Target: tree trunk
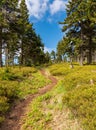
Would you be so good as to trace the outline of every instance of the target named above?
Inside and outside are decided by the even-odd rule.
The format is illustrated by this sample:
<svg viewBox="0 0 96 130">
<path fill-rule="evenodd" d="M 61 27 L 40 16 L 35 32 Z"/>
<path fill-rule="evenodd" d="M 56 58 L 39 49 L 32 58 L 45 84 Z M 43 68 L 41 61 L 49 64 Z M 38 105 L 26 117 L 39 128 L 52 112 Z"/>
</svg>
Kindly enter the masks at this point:
<svg viewBox="0 0 96 130">
<path fill-rule="evenodd" d="M 80 47 L 80 65 L 83 66 L 83 49 L 84 48 Z"/>
<path fill-rule="evenodd" d="M 74 68 L 73 65 L 73 58 L 74 57 L 70 56 L 70 67 L 71 69 Z"/>
<path fill-rule="evenodd" d="M 0 67 L 2 67 L 2 42 L 0 42 Z"/>
<path fill-rule="evenodd" d="M 96 64 L 96 51 L 95 49 L 94 56 L 94 61 Z"/>
<path fill-rule="evenodd" d="M 2 29 L 0 27 L 0 67 L 2 67 Z"/>
<path fill-rule="evenodd" d="M 11 53 L 10 58 L 10 65 L 13 66 L 14 66 L 14 55 L 15 54 Z"/>
<path fill-rule="evenodd" d="M 9 64 L 8 63 L 8 48 L 6 46 L 5 51 L 5 65 L 7 68 Z"/>
<path fill-rule="evenodd" d="M 81 35 L 82 45 L 80 47 L 80 65 L 83 66 L 83 24 L 81 22 Z"/>
<path fill-rule="evenodd" d="M 88 52 L 88 56 L 87 63 L 90 64 L 92 63 L 92 45 L 91 47 L 92 43 L 92 37 L 91 36 L 90 35 L 89 40 L 88 49 L 89 47 Z"/>
<path fill-rule="evenodd" d="M 20 65 L 22 66 L 24 61 L 24 57 L 23 54 L 24 56 L 23 52 L 24 54 L 23 48 L 23 39 L 21 42 L 21 52 Z"/>
<path fill-rule="evenodd" d="M 0 40 L 0 67 L 2 67 L 2 42 Z"/>
</svg>

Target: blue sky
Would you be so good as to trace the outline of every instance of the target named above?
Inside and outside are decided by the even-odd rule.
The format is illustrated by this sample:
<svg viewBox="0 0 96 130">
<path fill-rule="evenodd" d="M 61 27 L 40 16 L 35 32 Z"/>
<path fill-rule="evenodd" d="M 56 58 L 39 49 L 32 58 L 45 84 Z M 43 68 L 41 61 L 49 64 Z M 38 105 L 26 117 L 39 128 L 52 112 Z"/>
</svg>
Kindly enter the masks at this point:
<svg viewBox="0 0 96 130">
<path fill-rule="evenodd" d="M 45 51 L 49 51 L 49 52 L 54 49 L 55 51 L 56 49 L 56 47 L 58 42 L 63 36 L 63 34 L 61 30 L 61 25 L 58 24 L 59 21 L 64 21 L 64 19 L 66 16 L 66 10 L 65 12 L 67 2 L 69 1 L 67 0 L 26 0 L 26 3 L 29 11 L 30 21 L 31 22 L 34 24 L 34 27 L 37 33 L 38 34 L 40 35 L 43 43 L 44 43 L 45 47 Z"/>
</svg>

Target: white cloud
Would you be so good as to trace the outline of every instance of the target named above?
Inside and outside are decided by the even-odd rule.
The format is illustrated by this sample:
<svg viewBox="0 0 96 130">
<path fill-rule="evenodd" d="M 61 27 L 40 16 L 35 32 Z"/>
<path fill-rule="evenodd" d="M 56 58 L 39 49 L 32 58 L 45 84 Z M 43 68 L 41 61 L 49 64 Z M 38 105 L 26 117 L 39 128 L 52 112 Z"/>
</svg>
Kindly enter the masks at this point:
<svg viewBox="0 0 96 130">
<path fill-rule="evenodd" d="M 29 12 L 30 16 L 33 16 L 38 19 L 42 18 L 42 17 L 48 9 L 48 5 L 47 7 L 49 0 L 26 0 L 26 2 Z"/>
<path fill-rule="evenodd" d="M 63 0 L 53 0 L 55 1 L 51 4 L 50 5 L 50 11 L 51 15 L 53 15 L 61 11 L 65 11 L 66 7 L 67 1 Z"/>
<path fill-rule="evenodd" d="M 44 49 L 45 54 L 47 52 L 51 53 L 52 50 L 56 51 L 56 48 L 49 48 L 45 46 Z"/>
<path fill-rule="evenodd" d="M 68 0 L 53 0 L 52 4 L 51 2 L 50 4 L 50 0 L 25 0 L 27 5 L 27 7 L 29 11 L 29 15 L 37 19 L 41 19 L 46 13 L 48 10 L 50 12 L 51 16 L 61 11 L 65 11 L 66 5 L 68 2 Z M 48 18 L 48 21 L 51 22 L 52 22 L 52 19 Z"/>
</svg>

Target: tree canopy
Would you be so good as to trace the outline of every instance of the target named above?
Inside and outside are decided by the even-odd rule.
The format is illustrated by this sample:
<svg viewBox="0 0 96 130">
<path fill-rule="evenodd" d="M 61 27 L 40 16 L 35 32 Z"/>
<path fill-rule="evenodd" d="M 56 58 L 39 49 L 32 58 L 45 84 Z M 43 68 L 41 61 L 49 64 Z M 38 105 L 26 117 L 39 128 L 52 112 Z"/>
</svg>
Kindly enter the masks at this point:
<svg viewBox="0 0 96 130">
<path fill-rule="evenodd" d="M 30 23 L 29 20 L 29 16 L 27 8 L 25 1 L 26 0 L 21 0 L 20 6 L 17 0 L 12 0 L 4 1 L 6 0 L 1 0 L 0 3 L 0 65 L 1 67 L 4 63 L 7 67 L 9 65 L 13 65 L 14 63 L 14 59 L 17 58 L 18 60 L 18 64 L 23 65 L 41 64 L 41 63 L 45 61 L 42 59 L 41 61 L 41 58 L 44 58 L 47 56 L 44 53 L 44 44 L 43 44 L 41 39 L 39 35 L 37 35 L 34 28 L 33 27 L 33 23 Z M 4 55 L 4 57 L 2 60 L 2 56 Z"/>
<path fill-rule="evenodd" d="M 64 54 L 70 52 L 70 49 L 68 49 L 70 45 L 70 41 L 71 42 L 74 44 L 74 52 L 76 55 L 76 52 L 81 65 L 83 64 L 84 58 L 85 56 L 87 59 L 87 63 L 90 64 L 92 63 L 93 55 L 94 55 L 93 52 L 95 52 L 96 48 L 96 15 L 96 1 L 94 0 L 76 0 L 72 0 L 68 2 L 66 12 L 67 12 L 67 16 L 66 19 L 62 22 L 59 23 L 63 25 L 63 27 L 62 31 L 65 32 L 66 36 L 65 34 L 62 44 L 59 41 L 58 46 L 62 46 L 61 49 L 57 47 L 58 52 L 63 51 Z M 67 50 L 66 48 L 67 46 Z"/>
</svg>

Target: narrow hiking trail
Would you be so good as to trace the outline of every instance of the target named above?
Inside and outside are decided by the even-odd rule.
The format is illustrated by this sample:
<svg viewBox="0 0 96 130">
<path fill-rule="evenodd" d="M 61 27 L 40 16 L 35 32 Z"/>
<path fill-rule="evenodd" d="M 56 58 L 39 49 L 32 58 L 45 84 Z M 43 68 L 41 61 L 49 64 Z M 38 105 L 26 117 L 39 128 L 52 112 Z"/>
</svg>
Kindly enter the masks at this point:
<svg viewBox="0 0 96 130">
<path fill-rule="evenodd" d="M 24 115 L 26 111 L 27 106 L 29 105 L 31 101 L 35 99 L 37 97 L 44 94 L 53 88 L 57 83 L 57 79 L 52 76 L 47 74 L 47 72 L 43 69 L 41 70 L 40 71 L 42 75 L 43 75 L 51 80 L 51 83 L 46 86 L 45 86 L 42 88 L 38 90 L 38 93 L 31 95 L 30 95 L 26 98 L 20 101 L 19 101 L 13 105 L 10 111 L 6 116 L 6 119 L 2 124 L 0 128 L 0 130 L 20 130 L 21 126 L 20 121 L 21 119 Z"/>
</svg>

